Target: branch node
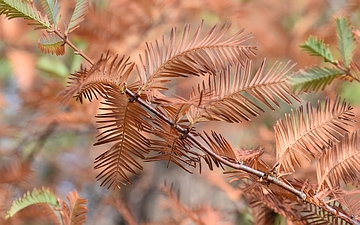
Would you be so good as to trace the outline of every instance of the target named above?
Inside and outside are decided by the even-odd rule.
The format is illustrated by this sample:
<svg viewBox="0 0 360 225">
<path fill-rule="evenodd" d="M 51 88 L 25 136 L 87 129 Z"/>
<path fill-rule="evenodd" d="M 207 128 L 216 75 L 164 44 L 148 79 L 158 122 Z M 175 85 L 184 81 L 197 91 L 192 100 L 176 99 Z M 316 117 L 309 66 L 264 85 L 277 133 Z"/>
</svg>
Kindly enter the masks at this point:
<svg viewBox="0 0 360 225">
<path fill-rule="evenodd" d="M 138 99 L 139 98 L 139 94 L 135 93 L 129 97 L 128 100 L 128 101 L 132 103 Z"/>
<path fill-rule="evenodd" d="M 180 136 L 181 141 L 182 140 L 187 138 L 192 128 L 187 127 L 187 128 L 183 130 L 182 134 Z M 175 123 L 174 126 L 176 126 Z"/>
</svg>

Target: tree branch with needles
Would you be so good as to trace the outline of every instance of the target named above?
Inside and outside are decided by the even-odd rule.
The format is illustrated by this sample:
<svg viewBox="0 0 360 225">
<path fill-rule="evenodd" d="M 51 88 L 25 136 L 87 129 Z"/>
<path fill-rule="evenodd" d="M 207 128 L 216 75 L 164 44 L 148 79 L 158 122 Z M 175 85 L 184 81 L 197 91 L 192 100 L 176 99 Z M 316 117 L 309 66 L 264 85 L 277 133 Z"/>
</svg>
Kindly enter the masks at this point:
<svg viewBox="0 0 360 225">
<path fill-rule="evenodd" d="M 128 97 L 140 105 L 174 128 L 181 133 L 184 137 L 189 139 L 196 144 L 198 148 L 215 159 L 222 164 L 234 169 L 243 171 L 250 174 L 257 176 L 259 180 L 259 182 L 272 183 L 288 191 L 298 197 L 301 201 L 308 202 L 309 197 L 306 193 L 296 189 L 292 186 L 278 178 L 278 175 L 272 175 L 252 168 L 241 163 L 234 163 L 228 160 L 217 154 L 210 149 L 198 140 L 193 134 L 189 133 L 189 130 L 182 127 L 178 125 L 158 110 L 142 99 L 136 94 L 127 88 L 124 91 Z M 325 204 L 323 208 L 330 213 L 350 223 L 355 224 L 360 224 L 359 222 L 350 217 L 343 213 L 338 211 L 330 206 Z M 92 65 L 94 64 L 87 56 L 67 39 L 58 32 L 54 32 L 62 38 L 63 38 L 64 42 L 74 49 L 76 53 L 80 53 L 79 55 Z"/>
</svg>

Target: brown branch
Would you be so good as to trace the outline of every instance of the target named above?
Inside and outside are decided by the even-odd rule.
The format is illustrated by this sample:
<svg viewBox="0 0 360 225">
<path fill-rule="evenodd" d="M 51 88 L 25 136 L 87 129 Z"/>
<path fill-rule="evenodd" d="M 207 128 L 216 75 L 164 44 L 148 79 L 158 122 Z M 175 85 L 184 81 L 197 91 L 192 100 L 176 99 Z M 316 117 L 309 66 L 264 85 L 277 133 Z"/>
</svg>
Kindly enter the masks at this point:
<svg viewBox="0 0 360 225">
<path fill-rule="evenodd" d="M 302 200 L 307 202 L 307 195 L 303 192 L 298 190 L 275 177 L 261 171 L 256 170 L 243 164 L 239 163 L 233 163 L 223 158 L 215 153 L 210 149 L 200 142 L 196 137 L 180 126 L 176 124 L 160 112 L 158 111 L 145 101 L 140 98 L 134 93 L 133 93 L 128 89 L 125 90 L 126 94 L 137 102 L 142 106 L 176 129 L 187 137 L 201 149 L 206 153 L 220 162 L 225 165 L 229 167 L 243 171 L 254 175 L 262 179 L 277 185 L 288 191 L 292 193 Z M 92 65 L 95 63 L 80 50 L 65 36 L 56 30 L 52 31 L 61 38 L 64 42 L 64 44 L 68 44 L 71 48 L 75 50 L 75 54 L 79 55 Z M 348 216 L 325 204 L 323 208 L 330 213 L 352 224 L 360 225 L 360 222 L 357 221 Z M 314 203 L 308 202 L 312 204 Z"/>
<path fill-rule="evenodd" d="M 307 200 L 308 196 L 304 192 L 300 191 L 275 177 L 261 171 L 256 170 L 243 164 L 239 163 L 233 163 L 223 158 L 215 153 L 210 149 L 201 143 L 196 137 L 180 126 L 176 124 L 160 112 L 158 111 L 145 101 L 140 98 L 137 98 L 137 95 L 131 92 L 130 90 L 126 89 L 126 94 L 130 96 L 131 98 L 136 100 L 138 103 L 151 112 L 186 136 L 206 153 L 208 154 L 223 164 L 232 168 L 236 169 L 241 170 L 254 175 L 262 179 L 277 185 L 288 191 L 292 193 L 302 200 L 314 204 L 308 201 Z M 325 204 L 323 208 L 330 213 L 352 224 L 360 225 L 360 223 L 348 216 Z"/>
</svg>

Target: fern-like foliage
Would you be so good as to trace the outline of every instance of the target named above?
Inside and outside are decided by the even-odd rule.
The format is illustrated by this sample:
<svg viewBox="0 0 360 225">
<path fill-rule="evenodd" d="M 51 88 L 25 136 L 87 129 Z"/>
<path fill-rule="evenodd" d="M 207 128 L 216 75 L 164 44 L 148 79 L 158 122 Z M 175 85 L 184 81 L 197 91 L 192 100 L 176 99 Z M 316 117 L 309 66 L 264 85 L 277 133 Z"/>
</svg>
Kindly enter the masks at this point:
<svg viewBox="0 0 360 225">
<path fill-rule="evenodd" d="M 147 112 L 135 102 L 131 102 L 127 96 L 119 91 L 117 86 L 112 86 L 107 92 L 107 94 L 103 103 L 104 107 L 99 109 L 106 111 L 97 116 L 100 125 L 99 129 L 104 129 L 95 145 L 98 145 L 108 143 L 114 143 L 110 149 L 103 153 L 95 159 L 95 169 L 102 169 L 102 171 L 98 174 L 97 179 L 102 181 L 101 186 L 114 187 L 112 188 L 119 187 L 119 184 L 131 183 L 127 173 L 138 174 L 134 168 L 141 170 L 142 168 L 141 164 L 133 157 L 144 159 L 143 153 L 148 153 L 150 146 L 149 140 L 144 136 L 143 132 L 151 129 L 151 124 L 148 123 L 149 116 Z"/>
<path fill-rule="evenodd" d="M 200 162 L 201 154 L 191 149 L 194 147 L 193 143 L 189 140 L 183 137 L 183 134 L 181 133 L 172 126 L 159 119 L 153 121 L 154 128 L 150 132 L 161 139 L 151 140 L 151 148 L 152 152 L 158 153 L 155 156 L 147 157 L 145 161 L 149 162 L 154 161 L 168 160 L 168 167 L 171 162 L 190 173 L 193 173 L 186 167 L 191 167 L 195 168 Z"/>
<path fill-rule="evenodd" d="M 294 209 L 293 211 L 294 205 L 291 201 L 285 198 L 278 198 L 270 189 L 262 187 L 258 184 L 255 185 L 250 185 L 244 194 L 246 199 L 253 210 L 254 224 L 259 224 L 264 225 L 269 224 L 269 221 L 275 221 L 276 216 L 280 215 L 290 219 L 294 220 L 301 217 Z"/>
<path fill-rule="evenodd" d="M 12 217 L 14 214 L 23 209 L 31 205 L 42 203 L 48 204 L 54 206 L 54 207 L 58 207 L 60 206 L 56 196 L 55 196 L 51 190 L 47 188 L 37 189 L 35 188 L 30 194 L 29 190 L 23 197 L 18 199 L 14 201 L 11 207 L 7 213 L 6 218 Z"/>
<path fill-rule="evenodd" d="M 326 86 L 330 84 L 336 78 L 344 79 L 351 81 L 355 80 L 360 82 L 357 65 L 352 60 L 356 44 L 352 26 L 349 18 L 342 16 L 335 19 L 336 29 L 338 44 L 338 49 L 341 53 L 342 59 L 336 60 L 334 59 L 332 54 L 328 45 L 324 44 L 324 42 L 316 37 L 312 36 L 303 44 L 299 46 L 311 55 L 320 57 L 333 65 L 333 68 L 318 66 L 314 66 L 305 70 L 302 70 L 290 77 L 287 82 L 293 89 L 296 93 L 300 94 L 304 92 L 316 92 L 320 90 L 324 90 Z"/>
<path fill-rule="evenodd" d="M 352 184 L 359 185 L 360 166 L 358 162 L 360 162 L 359 137 L 359 131 L 356 131 L 351 134 L 347 134 L 341 139 L 339 143 L 335 144 L 330 148 L 326 149 L 324 154 L 319 160 L 317 164 L 317 170 L 318 184 L 319 188 L 334 188 L 339 187 L 342 181 L 347 184 Z"/>
<path fill-rule="evenodd" d="M 150 151 L 158 154 L 146 158 L 145 161 L 149 162 L 154 161 L 167 160 L 168 164 L 173 163 L 191 174 L 193 172 L 187 168 L 191 167 L 194 168 L 199 167 L 201 173 L 202 168 L 202 161 L 205 161 L 209 169 L 213 170 L 214 166 L 219 167 L 221 166 L 220 162 L 203 151 L 203 149 L 192 142 L 188 137 L 190 135 L 197 138 L 199 135 L 194 128 L 187 126 L 188 121 L 185 119 L 181 119 L 187 109 L 188 105 L 186 100 L 179 98 L 175 98 L 174 105 L 179 107 L 167 106 L 158 107 L 157 109 L 162 112 L 174 121 L 172 125 L 157 117 L 152 119 L 153 128 L 148 132 L 150 133 L 156 136 L 156 137 L 150 140 L 151 144 Z M 183 128 L 183 133 L 174 127 L 178 125 Z"/>
<path fill-rule="evenodd" d="M 260 106 L 265 106 L 271 110 L 275 110 L 274 106 L 280 107 L 279 99 L 288 104 L 292 104 L 292 100 L 301 101 L 291 90 L 287 85 L 284 78 L 289 72 L 293 66 L 288 62 L 285 66 L 280 63 L 276 63 L 265 73 L 265 59 L 256 73 L 252 71 L 253 66 L 251 60 L 247 60 L 245 65 L 237 64 L 235 71 L 229 67 L 225 70 L 210 77 L 208 83 L 204 83 L 192 92 L 190 99 L 196 98 L 201 99 L 201 104 L 193 105 L 187 115 L 189 121 L 192 124 L 203 121 L 215 121 L 236 122 L 249 121 L 253 117 L 260 115 L 265 110 Z M 203 93 L 209 93 L 204 95 Z"/>
<path fill-rule="evenodd" d="M 28 23 L 35 26 L 36 28 L 34 29 L 51 29 L 51 25 L 52 25 L 47 16 L 43 16 L 36 8 L 34 4 L 27 2 L 29 1 L 17 0 L 1 0 L 0 3 L 0 15 L 3 14 L 9 19 L 18 18 L 23 18 L 31 21 Z"/>
<path fill-rule="evenodd" d="M 88 0 L 77 0 L 75 8 L 69 23 L 65 32 L 67 34 L 69 34 L 80 26 L 79 24 L 84 20 L 85 14 L 88 8 Z"/>
<path fill-rule="evenodd" d="M 356 46 L 356 44 L 354 34 L 352 31 L 352 26 L 350 20 L 345 16 L 340 16 L 342 17 L 335 18 L 335 22 L 336 26 L 338 43 L 338 48 L 341 54 L 341 55 L 346 67 L 349 66 L 352 60 L 354 50 Z"/>
<path fill-rule="evenodd" d="M 262 224 L 267 225 L 270 221 L 274 221 L 277 216 L 280 215 L 290 220 L 293 224 L 310 225 L 315 224 L 320 225 L 334 224 L 332 225 L 344 224 L 342 225 L 352 224 L 350 221 L 339 217 L 335 214 L 330 212 L 328 205 L 325 205 L 325 198 L 328 202 L 329 206 L 337 210 L 337 213 L 346 213 L 342 207 L 341 203 L 336 200 L 332 191 L 321 192 L 316 195 L 312 195 L 307 191 L 308 195 L 311 199 L 310 202 L 301 203 L 303 202 L 297 202 L 293 195 L 290 198 L 283 194 L 279 194 L 285 190 L 279 189 L 277 194 L 270 185 L 268 189 L 258 184 L 252 184 L 244 193 L 245 197 L 252 208 L 254 213 L 254 224 Z M 335 196 L 338 198 L 341 196 Z"/>
<path fill-rule="evenodd" d="M 345 16 L 335 19 L 338 37 L 338 47 L 343 60 L 335 60 L 327 44 L 313 36 L 300 46 L 303 50 L 332 64 L 333 68 L 316 66 L 287 77 L 294 66 L 291 62 L 284 64 L 276 62 L 270 69 L 266 70 L 266 59 L 262 63 L 258 70 L 253 72 L 253 61 L 250 59 L 257 47 L 245 44 L 253 35 L 243 33 L 243 29 L 226 39 L 231 23 L 216 24 L 204 38 L 200 38 L 203 22 L 198 27 L 193 37 L 189 39 L 190 25 L 186 25 L 179 41 L 176 28 L 172 29 L 169 38 L 146 44 L 145 56 L 140 56 L 140 62 L 136 68 L 139 79 L 130 85 L 126 84 L 136 65 L 123 56 L 111 58 L 108 53 L 94 63 L 68 40 L 68 34 L 78 28 L 88 7 L 88 0 L 78 0 L 69 23 L 62 33 L 58 27 L 60 19 L 58 0 L 39 0 L 43 12 L 38 12 L 32 1 L 0 0 L 0 12 L 10 19 L 18 17 L 28 19 L 38 29 L 48 29 L 39 39 L 38 45 L 42 52 L 63 55 L 66 43 L 91 64 L 90 68 L 83 67 L 70 78 L 69 86 L 63 92 L 65 102 L 74 97 L 81 102 L 85 99 L 103 98 L 101 110 L 97 117 L 100 132 L 96 145 L 111 144 L 110 148 L 95 159 L 95 170 L 101 170 L 96 178 L 107 188 L 114 188 L 131 183 L 131 175 L 137 175 L 143 168 L 140 161 L 153 161 L 166 160 L 189 172 L 188 167 L 201 167 L 201 162 L 205 161 L 209 168 L 229 166 L 236 169 L 227 173 L 245 187 L 244 194 L 252 207 L 257 209 L 255 223 L 264 224 L 276 221 L 277 214 L 283 216 L 299 224 L 342 224 L 353 220 L 341 206 L 342 201 L 346 207 L 354 207 L 353 214 L 359 213 L 359 206 L 346 198 L 359 192 L 337 196 L 334 190 L 341 182 L 358 184 L 360 168 L 357 164 L 360 159 L 357 143 L 359 134 L 348 135 L 348 129 L 355 121 L 351 106 L 337 97 L 333 103 L 328 98 L 323 105 L 319 101 L 315 109 L 309 102 L 285 117 L 285 122 L 279 120 L 274 128 L 276 141 L 277 163 L 273 169 L 259 157 L 265 152 L 261 148 L 245 151 L 235 150 L 223 136 L 213 131 L 202 136 L 194 130 L 198 122 L 220 121 L 234 123 L 249 121 L 267 109 L 274 110 L 284 102 L 289 105 L 301 99 L 288 87 L 292 86 L 297 93 L 322 90 L 336 78 L 359 81 L 360 68 L 352 59 L 356 45 L 350 22 Z M 68 195 L 69 204 L 60 204 L 50 190 L 42 188 L 26 194 L 12 205 L 7 217 L 30 205 L 44 203 L 55 206 L 62 217 L 63 224 L 84 224 L 86 220 L 86 199 L 79 197 L 76 190 Z M 275 174 L 295 171 L 295 167 L 302 166 L 302 158 L 309 160 L 316 157 L 320 158 L 317 165 L 318 181 L 318 190 L 305 182 L 293 182 Z M 207 76 L 201 84 L 191 90 L 189 99 L 166 97 L 162 91 L 167 89 L 167 83 L 176 77 Z M 206 224 L 177 200 L 170 189 L 169 196 L 175 199 L 176 206 L 196 223 Z M 326 198 L 333 202 L 330 208 L 325 201 Z M 298 202 L 298 196 L 307 203 Z"/>
<path fill-rule="evenodd" d="M 35 5 L 32 1 L 18 0 L 0 0 L 0 15 L 3 14 L 10 19 L 17 18 L 21 18 L 29 20 L 31 25 L 35 25 L 35 29 L 47 29 L 47 33 L 43 33 L 38 40 L 38 46 L 43 53 L 50 53 L 58 55 L 63 55 L 65 51 L 64 42 L 66 42 L 68 34 L 77 28 L 84 18 L 84 15 L 88 7 L 88 0 L 78 0 L 64 36 L 60 36 L 59 31 L 58 24 L 60 21 L 60 5 L 58 0 L 40 0 L 40 7 L 41 11 L 38 11 Z"/>
<path fill-rule="evenodd" d="M 165 84 L 170 81 L 169 78 L 180 77 L 184 77 L 192 75 L 199 75 L 217 72 L 227 67 L 229 64 L 234 65 L 238 62 L 242 62 L 247 58 L 254 54 L 256 47 L 242 44 L 253 36 L 249 34 L 242 36 L 243 30 L 238 32 L 229 38 L 225 39 L 223 37 L 232 25 L 226 22 L 221 28 L 219 24 L 215 25 L 203 39 L 198 41 L 203 23 L 201 23 L 194 35 L 194 37 L 188 42 L 190 27 L 188 23 L 184 28 L 183 34 L 179 44 L 177 44 L 177 33 L 175 28 L 171 30 L 170 37 L 168 43 L 166 43 L 164 36 L 160 44 L 157 40 L 154 44 L 148 42 L 144 60 L 140 55 L 141 65 L 137 69 L 141 82 L 139 92 L 148 94 L 150 99 L 155 96 L 158 90 L 166 90 Z"/>
<path fill-rule="evenodd" d="M 57 28 L 60 20 L 60 5 L 58 0 L 40 0 L 40 5 L 43 10 L 44 13 L 46 14 L 50 21 L 54 26 L 54 28 Z"/>
<path fill-rule="evenodd" d="M 340 137 L 347 133 L 349 127 L 355 122 L 353 116 L 352 107 L 344 101 L 337 97 L 332 104 L 329 98 L 326 100 L 324 106 L 322 107 L 319 101 L 315 110 L 309 102 L 308 102 L 305 107 L 301 106 L 290 114 L 285 115 L 285 122 L 279 119 L 274 127 L 275 133 L 277 157 L 279 165 L 283 171 L 288 172 L 295 171 L 295 166 L 302 166 L 298 158 L 301 157 L 310 160 L 323 152 L 324 147 L 329 147 L 332 143 L 340 141 Z"/>
<path fill-rule="evenodd" d="M 301 217 L 293 222 L 296 224 L 298 223 L 300 224 L 313 225 L 311 224 L 320 225 L 326 225 L 330 224 L 335 225 L 347 225 L 352 224 L 347 221 L 335 216 L 327 211 L 323 207 L 308 203 L 305 204 L 297 205 L 296 209 L 301 212 Z M 334 201 L 332 205 L 334 205 Z"/>
<path fill-rule="evenodd" d="M 64 55 L 65 53 L 65 47 L 62 39 L 58 36 L 52 33 L 43 33 L 40 37 L 38 41 L 38 46 L 40 50 L 46 54 L 50 54 L 48 53 L 59 55 Z"/>
<path fill-rule="evenodd" d="M 102 97 L 106 97 L 107 92 L 106 87 L 110 85 L 122 91 L 126 84 L 126 82 L 133 68 L 134 64 L 129 62 L 129 58 L 125 58 L 124 56 L 119 59 L 117 55 L 110 61 L 111 57 L 108 53 L 106 56 L 101 55 L 100 59 L 89 69 L 83 68 L 79 71 L 73 74 L 71 78 L 68 87 L 59 95 L 63 95 L 63 103 L 67 102 L 71 98 L 73 97 L 82 102 L 85 97 L 90 101 L 94 98 L 98 99 L 98 95 Z"/>
<path fill-rule="evenodd" d="M 64 202 L 63 201 L 61 214 L 63 223 L 65 225 L 81 225 L 85 223 L 86 223 L 86 215 L 88 211 L 88 208 L 84 205 L 87 204 L 87 200 L 85 198 L 79 197 L 79 196 L 76 190 L 73 191 L 75 192 L 70 192 L 67 197 L 68 201 L 69 201 L 69 205 L 68 205 Z"/>
<path fill-rule="evenodd" d="M 348 215 L 351 215 L 355 220 L 359 220 L 360 218 L 360 194 L 360 190 L 358 189 L 354 189 L 350 191 L 347 191 L 343 190 L 341 195 L 337 196 L 339 197 L 339 201 L 348 213 Z"/>
<path fill-rule="evenodd" d="M 299 71 L 295 76 L 291 76 L 287 79 L 287 83 L 293 88 L 293 91 L 299 94 L 306 92 L 316 92 L 322 90 L 324 90 L 327 86 L 331 84 L 334 79 L 344 75 L 344 71 L 335 68 L 331 68 L 315 66 L 307 69 Z"/>
<path fill-rule="evenodd" d="M 11 207 L 6 216 L 6 218 L 12 217 L 16 213 L 21 210 L 25 209 L 29 209 L 28 207 L 35 204 L 47 204 L 41 206 L 51 205 L 53 212 L 59 213 L 59 218 L 56 219 L 60 220 L 61 215 L 62 222 L 61 224 L 68 225 L 83 225 L 86 221 L 86 215 L 88 211 L 87 207 L 85 205 L 87 202 L 87 200 L 78 196 L 77 191 L 71 192 L 68 194 L 67 198 L 69 202 L 69 205 L 64 202 L 60 202 L 58 199 L 49 188 L 44 188 L 44 187 L 40 190 L 34 189 L 32 193 L 28 192 L 21 198 L 14 201 Z M 32 210 L 35 212 L 41 210 L 42 216 L 45 210 L 50 210 L 50 208 L 48 207 L 43 209 L 39 208 L 36 210 Z M 48 217 L 52 217 L 55 215 L 53 213 L 49 213 Z M 56 224 L 60 224 L 60 222 L 61 221 L 52 221 Z"/>
<path fill-rule="evenodd" d="M 218 155 L 228 159 L 228 160 L 233 161 L 239 163 L 237 162 L 243 161 L 240 157 L 240 155 L 223 136 L 218 134 L 213 131 L 212 130 L 211 135 L 212 136 L 209 135 L 205 132 L 206 139 L 204 136 L 203 139 L 212 150 Z"/>
<path fill-rule="evenodd" d="M 323 58 L 327 62 L 333 63 L 335 62 L 332 54 L 329 48 L 329 46 L 324 43 L 323 40 L 319 40 L 318 38 L 314 36 L 310 36 L 307 41 L 303 44 L 299 45 L 301 49 L 307 52 L 312 56 L 319 56 Z"/>
</svg>

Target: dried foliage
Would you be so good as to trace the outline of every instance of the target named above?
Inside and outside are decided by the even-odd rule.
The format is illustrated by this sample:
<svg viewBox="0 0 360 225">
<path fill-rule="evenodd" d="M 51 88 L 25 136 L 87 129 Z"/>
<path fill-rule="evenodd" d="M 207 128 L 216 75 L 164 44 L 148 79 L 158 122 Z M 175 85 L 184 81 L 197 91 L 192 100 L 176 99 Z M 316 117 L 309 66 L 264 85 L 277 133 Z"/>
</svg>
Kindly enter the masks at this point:
<svg viewBox="0 0 360 225">
<path fill-rule="evenodd" d="M 100 125 L 99 129 L 105 130 L 100 135 L 98 141 L 94 144 L 97 145 L 114 142 L 113 146 L 95 159 L 95 169 L 102 169 L 102 170 L 97 177 L 98 180 L 103 180 L 100 186 L 114 187 L 125 183 L 123 182 L 132 183 L 124 171 L 136 174 L 138 173 L 131 167 L 135 167 L 140 170 L 143 168 L 139 162 L 133 157 L 135 156 L 144 159 L 143 153 L 149 153 L 150 142 L 143 134 L 143 130 L 148 130 L 152 127 L 146 119 L 150 117 L 145 110 L 135 103 L 129 101 L 128 97 L 124 94 L 119 92 L 116 88 L 113 88 L 108 91 L 106 99 L 103 103 L 104 107 L 99 109 L 106 111 L 97 116 Z"/>
<path fill-rule="evenodd" d="M 291 114 L 286 114 L 286 121 L 278 120 L 275 127 L 275 134 L 277 154 L 277 161 L 280 171 L 289 172 L 295 171 L 295 166 L 301 166 L 298 156 L 303 157 L 309 161 L 317 155 L 322 154 L 323 149 L 328 147 L 335 142 L 339 142 L 341 136 L 348 132 L 348 127 L 352 125 L 355 121 L 351 106 L 337 97 L 332 104 L 329 98 L 325 102 L 323 107 L 319 101 L 315 110 L 310 103 L 306 103 L 305 110 L 302 106 Z"/>
<path fill-rule="evenodd" d="M 191 99 L 198 97 L 199 101 L 198 105 L 193 105 L 188 114 L 188 120 L 193 124 L 202 121 L 215 121 L 234 122 L 238 123 L 244 121 L 250 121 L 252 117 L 259 116 L 261 112 L 265 111 L 261 108 L 261 104 L 266 106 L 272 110 L 275 110 L 272 104 L 281 107 L 277 99 L 280 99 L 288 104 L 292 104 L 291 99 L 300 100 L 289 88 L 284 82 L 283 78 L 293 66 L 289 66 L 289 62 L 284 66 L 279 63 L 275 63 L 268 72 L 264 72 L 265 64 L 265 59 L 257 72 L 253 74 L 253 62 L 250 60 L 244 60 L 245 65 L 237 64 L 234 72 L 232 72 L 230 67 L 221 72 L 210 77 L 207 83 L 203 82 L 202 85 L 198 85 L 197 91 L 190 92 Z M 251 100 L 255 99 L 258 101 Z"/>
<path fill-rule="evenodd" d="M 229 38 L 224 39 L 223 37 L 229 29 L 232 24 L 226 23 L 221 26 L 219 24 L 215 25 L 205 37 L 199 40 L 203 23 L 201 23 L 197 29 L 193 37 L 188 41 L 190 26 L 188 23 L 185 27 L 179 45 L 177 45 L 176 35 L 177 37 L 176 29 L 172 29 L 170 33 L 170 37 L 167 44 L 163 38 L 160 44 L 156 41 L 154 45 L 150 43 L 145 51 L 145 59 L 140 56 L 141 66 L 137 67 L 141 83 L 139 88 L 141 93 L 146 93 L 149 99 L 156 95 L 156 90 L 167 90 L 163 85 L 168 82 L 170 78 L 179 77 L 186 77 L 190 75 L 204 75 L 209 73 L 213 74 L 224 69 L 229 65 L 233 65 L 255 54 L 254 51 L 257 47 L 242 44 L 253 36 L 249 34 L 242 36 L 243 30 L 241 30 Z"/>
<path fill-rule="evenodd" d="M 102 97 L 106 97 L 106 92 L 107 87 L 112 85 L 117 87 L 123 89 L 129 76 L 129 75 L 133 68 L 134 64 L 128 62 L 129 58 L 125 59 L 125 56 L 119 59 L 117 54 L 111 61 L 111 57 L 108 52 L 105 57 L 102 54 L 100 58 L 90 69 L 85 68 L 81 68 L 81 70 L 77 72 L 70 77 L 69 86 L 60 93 L 60 95 L 63 95 L 62 103 L 64 104 L 74 97 L 82 103 L 84 98 L 90 101 L 94 98 L 98 99 L 98 95 Z"/>
<path fill-rule="evenodd" d="M 360 153 L 358 146 L 359 138 L 359 134 L 357 130 L 351 134 L 345 134 L 339 143 L 334 144 L 331 148 L 326 149 L 323 156 L 322 156 L 317 164 L 318 187 L 322 189 L 327 188 L 333 189 L 334 188 L 339 187 L 341 182 L 350 184 L 359 185 L 359 174 L 360 170 L 358 162 L 359 161 Z"/>
<path fill-rule="evenodd" d="M 87 204 L 87 200 L 84 198 L 79 197 L 77 191 L 75 190 L 74 192 L 70 192 L 67 197 L 68 201 L 69 201 L 69 205 L 63 202 L 61 214 L 63 223 L 65 225 L 81 225 L 85 223 L 86 221 L 86 215 L 88 211 L 87 207 L 84 205 Z"/>
<path fill-rule="evenodd" d="M 190 173 L 192 172 L 186 167 L 197 167 L 201 163 L 200 160 L 202 156 L 201 154 L 191 149 L 194 146 L 192 142 L 183 137 L 181 133 L 173 127 L 161 120 L 155 120 L 154 123 L 155 126 L 151 132 L 158 137 L 159 137 L 163 140 L 151 140 L 151 151 L 158 153 L 154 156 L 147 157 L 146 160 L 148 162 L 165 160 L 168 161 L 167 166 L 173 163 Z"/>
<path fill-rule="evenodd" d="M 141 201 L 148 198 L 147 194 L 157 180 L 173 168 L 195 173 L 194 169 L 204 170 L 204 163 L 213 175 L 218 171 L 224 172 L 230 179 L 232 187 L 218 183 L 208 175 L 208 180 L 229 196 L 231 202 L 218 208 L 209 202 L 219 196 L 206 193 L 207 202 L 196 207 L 184 203 L 171 187 L 164 186 L 162 190 L 170 201 L 164 207 L 169 216 L 150 220 L 165 224 L 216 224 L 249 223 L 249 219 L 227 219 L 225 205 L 235 205 L 234 217 L 251 214 L 241 206 L 240 196 L 252 210 L 254 224 L 273 224 L 285 222 L 292 224 L 359 224 L 359 164 L 358 135 L 355 117 L 359 110 L 354 102 L 343 99 L 338 79 L 359 82 L 360 78 L 356 40 L 359 32 L 354 27 L 349 16 L 335 16 L 335 28 L 330 32 L 323 19 L 315 19 L 326 5 L 322 1 L 303 3 L 308 7 L 300 12 L 295 2 L 282 5 L 269 1 L 260 6 L 253 2 L 211 1 L 95 1 L 79 0 L 75 2 L 52 0 L 28 1 L 18 0 L 0 0 L 0 13 L 9 19 L 24 18 L 37 29 L 43 29 L 38 38 L 38 47 L 43 53 L 61 55 L 61 59 L 44 63 L 33 54 L 27 58 L 35 61 L 39 69 L 54 77 L 47 79 L 33 76 L 20 82 L 24 70 L 17 70 L 15 78 L 19 80 L 21 105 L 30 116 L 23 117 L 21 113 L 12 121 L 25 120 L 29 127 L 14 126 L 17 132 L 0 131 L 0 141 L 12 142 L 14 146 L 0 151 L 0 162 L 10 160 L 0 170 L 0 198 L 7 200 L 0 208 L 0 216 L 12 218 L 0 221 L 9 224 L 24 221 L 21 214 L 48 215 L 54 223 L 69 224 L 106 224 L 110 221 L 98 216 L 107 210 L 102 204 L 110 202 L 104 194 L 88 194 L 88 200 L 79 196 L 76 190 L 67 194 L 68 203 L 63 202 L 51 191 L 70 187 L 79 189 L 93 186 L 94 177 L 117 196 L 110 201 L 128 223 L 135 224 L 143 222 Z M 321 91 L 329 95 L 324 102 L 319 100 L 314 108 L 313 98 L 276 122 L 273 132 L 267 130 L 272 121 L 294 104 L 301 103 L 301 94 Z M 227 22 L 211 25 L 206 22 L 215 16 L 216 20 L 238 21 L 243 16 L 256 33 L 271 31 L 260 37 L 260 60 L 255 58 L 258 47 L 251 43 L 254 35 L 245 33 L 241 26 Z M 294 46 L 314 31 L 308 24 L 322 24 L 325 37 L 311 36 L 299 47 L 308 54 L 325 62 L 309 67 L 308 58 L 296 53 Z M 175 26 L 160 39 L 141 45 L 142 41 L 157 38 L 169 27 L 165 23 L 177 23 L 188 20 L 181 33 Z M 18 52 L 31 50 L 28 46 L 23 47 L 5 33 L 3 42 Z M 256 8 L 265 19 L 257 26 L 252 25 L 253 13 L 238 5 Z M 33 188 L 10 206 L 10 192 L 6 185 L 24 192 Z M 98 208 L 91 219 L 87 218 L 87 201 L 98 201 Z M 95 145 L 100 153 L 96 156 L 88 150 L 96 127 L 99 131 Z M 33 170 L 41 170 L 41 166 L 50 168 L 42 177 L 29 177 Z M 186 184 L 197 197 L 204 192 L 196 190 L 193 181 Z M 206 12 L 197 28 L 192 30 L 189 22 L 198 23 L 200 12 Z M 42 183 L 45 176 L 48 188 L 33 189 L 34 183 Z M 67 86 L 59 95 L 62 99 L 54 98 L 70 73 Z M 242 142 L 256 144 L 243 150 L 237 145 Z M 10 61 L 16 66 L 25 61 L 13 56 Z M 82 108 L 72 98 L 84 104 L 86 100 L 94 102 Z M 34 63 L 28 63 L 23 66 L 35 73 Z M 128 56 L 138 54 L 143 45 L 146 51 L 137 58 Z M 292 59 L 284 63 L 275 60 L 279 56 Z M 59 170 L 69 178 L 52 176 Z M 272 5 L 279 6 L 279 14 L 270 10 Z M 157 172 L 157 166 L 163 163 L 167 168 Z M 255 138 L 246 140 L 251 131 L 256 133 Z M 81 50 L 85 45 L 89 44 L 89 54 Z M 181 179 L 183 175 L 171 174 L 171 178 Z M 63 141 L 53 143 L 59 133 Z M 17 99 L 0 94 L 0 99 Z M 121 201 L 136 202 L 132 207 Z M 151 162 L 153 173 L 144 162 Z M 332 82 L 335 86 L 334 91 L 327 88 Z M 151 203 L 155 215 L 160 211 Z M 94 166 L 90 165 L 89 158 L 95 158 Z M 293 16 L 283 13 L 296 10 Z M 87 62 L 80 65 L 78 56 Z M 264 52 L 275 59 L 264 58 Z M 334 43 L 339 53 L 333 54 Z M 135 185 L 130 191 L 126 184 Z M 299 67 L 290 61 L 299 61 Z M 12 117 L 5 112 L 1 116 Z M 276 38 L 272 32 L 282 36 Z M 5 55 L 11 55 L 5 48 Z"/>
</svg>

